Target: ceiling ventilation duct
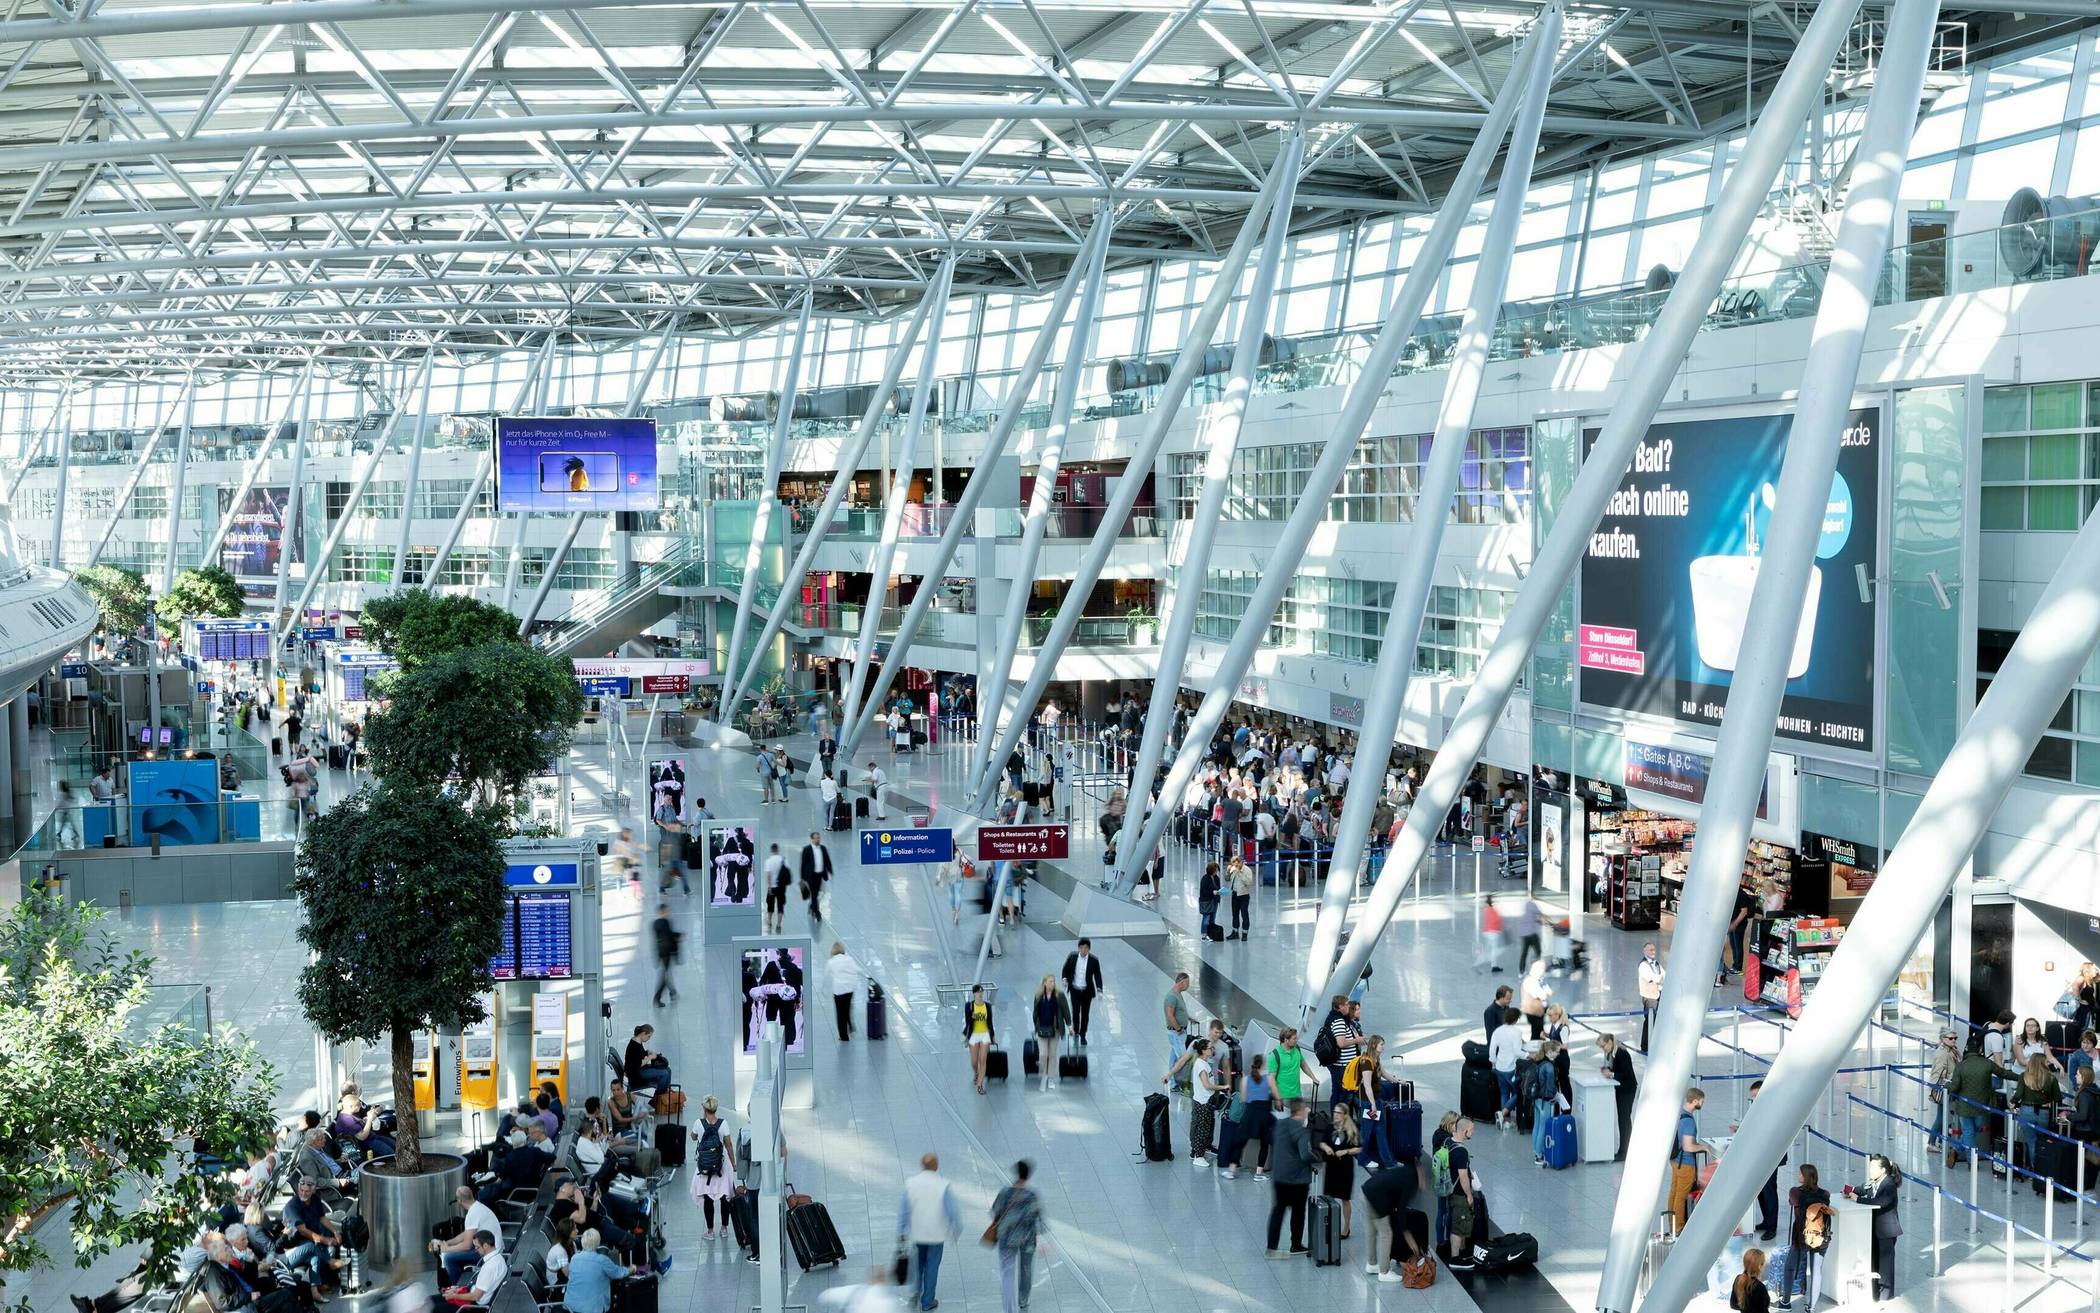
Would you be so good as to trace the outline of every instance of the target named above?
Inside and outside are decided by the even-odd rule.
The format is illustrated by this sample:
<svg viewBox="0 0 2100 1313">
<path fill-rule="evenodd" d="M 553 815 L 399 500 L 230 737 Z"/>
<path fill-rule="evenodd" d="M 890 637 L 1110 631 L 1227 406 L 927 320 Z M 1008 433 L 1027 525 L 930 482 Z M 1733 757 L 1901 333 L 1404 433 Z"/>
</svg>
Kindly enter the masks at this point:
<svg viewBox="0 0 2100 1313">
<path fill-rule="evenodd" d="M 1170 374 L 1174 357 L 1167 356 L 1154 358 L 1124 358 L 1110 361 L 1107 367 L 1108 385 L 1111 393 L 1120 393 L 1163 384 Z M 1212 345 L 1204 351 L 1197 369 L 1197 377 L 1209 377 L 1229 372 L 1235 348 L 1230 345 Z M 1298 351 L 1298 342 L 1264 334 L 1259 362 L 1265 365 L 1293 359 Z"/>
<path fill-rule="evenodd" d="M 2085 268 L 2095 247 L 2100 245 L 2100 198 L 2044 197 L 2033 188 L 2023 188 L 2010 199 L 2002 216 L 1999 237 L 2000 260 L 2007 272 L 2020 280 L 2035 280 L 2061 276 Z"/>
</svg>

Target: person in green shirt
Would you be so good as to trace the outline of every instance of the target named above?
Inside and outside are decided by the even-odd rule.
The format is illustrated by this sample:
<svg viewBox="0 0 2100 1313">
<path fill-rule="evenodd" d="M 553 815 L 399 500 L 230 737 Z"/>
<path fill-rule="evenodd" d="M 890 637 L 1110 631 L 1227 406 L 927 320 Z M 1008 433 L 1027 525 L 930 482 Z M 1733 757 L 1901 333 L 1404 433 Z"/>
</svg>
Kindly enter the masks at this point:
<svg viewBox="0 0 2100 1313">
<path fill-rule="evenodd" d="M 1302 1097 L 1302 1078 L 1306 1055 L 1298 1044 L 1298 1033 L 1295 1028 L 1286 1026 L 1279 1034 L 1277 1048 L 1270 1054 L 1269 1065 L 1275 1088 L 1275 1095 L 1280 1105 Z"/>
<path fill-rule="evenodd" d="M 1949 1089 L 1952 1112 L 1959 1126 L 1959 1138 L 1970 1152 L 1984 1150 L 1990 1121 L 1995 1120 L 1996 1106 L 1994 1078 L 2017 1080 L 2021 1074 L 1998 1064 L 1983 1052 L 1981 1033 L 1972 1033 L 1964 1055 L 1955 1068 Z M 1994 1162 L 1992 1168 L 1994 1175 L 2003 1176 L 2003 1167 Z M 1959 1161 L 1957 1156 L 1950 1159 L 1950 1166 Z"/>
<path fill-rule="evenodd" d="M 1163 1006 L 1165 1022 L 1170 1042 L 1170 1060 L 1178 1059 L 1188 1044 L 1190 1017 L 1186 996 L 1191 984 L 1191 978 L 1188 972 L 1180 972 L 1175 976 L 1172 986 L 1165 996 Z"/>
</svg>

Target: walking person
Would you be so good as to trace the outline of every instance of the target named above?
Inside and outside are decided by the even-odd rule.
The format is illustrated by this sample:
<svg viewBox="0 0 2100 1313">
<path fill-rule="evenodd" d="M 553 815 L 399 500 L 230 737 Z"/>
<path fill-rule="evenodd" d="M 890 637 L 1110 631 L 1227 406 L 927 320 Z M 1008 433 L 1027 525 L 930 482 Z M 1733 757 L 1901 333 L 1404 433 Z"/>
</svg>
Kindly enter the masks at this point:
<svg viewBox="0 0 2100 1313">
<path fill-rule="evenodd" d="M 1896 1292 L 1896 1241 L 1903 1234 L 1897 1205 L 1903 1176 L 1893 1163 L 1882 1154 L 1870 1154 L 1867 1159 L 1866 1183 L 1858 1187 L 1847 1186 L 1844 1193 L 1873 1213 L 1872 1268 L 1875 1278 L 1877 1303 L 1893 1299 Z"/>
<path fill-rule="evenodd" d="M 763 921 L 765 933 L 778 935 L 784 933 L 784 917 L 791 880 L 786 860 L 780 851 L 779 844 L 769 844 L 769 851 L 762 870 L 764 893 Z"/>
<path fill-rule="evenodd" d="M 1177 974 L 1163 1001 L 1165 1024 L 1169 1039 L 1170 1060 L 1179 1058 L 1189 1041 L 1189 1013 L 1186 996 L 1191 984 L 1190 974 L 1184 971 Z"/>
<path fill-rule="evenodd" d="M 1251 867 L 1236 854 L 1227 865 L 1227 883 L 1230 891 L 1232 927 L 1226 938 L 1244 941 L 1249 940 L 1251 902 L 1254 890 L 1254 877 Z"/>
<path fill-rule="evenodd" d="M 1665 973 L 1665 968 L 1656 944 L 1652 941 L 1644 944 L 1641 959 L 1637 965 L 1637 989 L 1641 1001 L 1642 1025 L 1639 1048 L 1644 1055 L 1648 1052 L 1650 1031 L 1658 1009 Z"/>
<path fill-rule="evenodd" d="M 1521 974 L 1534 957 L 1543 958 L 1543 951 L 1540 935 L 1541 909 L 1535 900 L 1527 895 L 1520 904 L 1516 928 L 1519 941 L 1519 951 L 1516 968 Z"/>
<path fill-rule="evenodd" d="M 1091 1008 L 1096 997 L 1104 987 L 1099 959 L 1092 954 L 1090 938 L 1080 938 L 1073 952 L 1067 954 L 1061 973 L 1061 978 L 1070 1003 L 1074 1041 L 1081 1046 L 1086 1045 Z"/>
<path fill-rule="evenodd" d="M 1033 1034 L 1037 1042 L 1043 1089 L 1053 1088 L 1058 1082 L 1057 1069 L 1059 1043 L 1072 1022 L 1071 1006 L 1059 988 L 1056 975 L 1044 975 L 1032 1005 Z"/>
<path fill-rule="evenodd" d="M 672 978 L 672 969 L 679 957 L 682 935 L 676 928 L 671 918 L 671 908 L 669 902 L 660 902 L 651 927 L 654 951 L 659 970 L 653 997 L 654 1006 L 663 1007 L 666 992 L 674 1003 L 679 996 Z"/>
<path fill-rule="evenodd" d="M 1545 979 L 1547 964 L 1543 957 L 1533 961 L 1520 982 L 1519 1007 L 1529 1028 L 1530 1039 L 1540 1040 L 1544 1035 L 1545 1012 L 1553 992 Z"/>
<path fill-rule="evenodd" d="M 799 871 L 801 891 L 808 904 L 809 916 L 813 924 L 821 921 L 821 898 L 824 886 L 832 876 L 834 868 L 831 856 L 823 842 L 819 832 L 812 832 L 800 855 Z"/>
<path fill-rule="evenodd" d="M 990 1233 L 1000 1261 L 1003 1313 L 1026 1313 L 1032 1291 L 1034 1259 L 1042 1241 L 1041 1199 L 1029 1183 L 1033 1173 L 1032 1163 L 1024 1159 L 1015 1165 L 1013 1182 L 1002 1188 L 992 1203 Z"/>
<path fill-rule="evenodd" d="M 992 1008 L 985 997 L 983 984 L 973 985 L 970 999 L 965 1008 L 963 1039 L 969 1054 L 975 1089 L 981 1095 L 986 1094 L 987 1064 L 990 1049 L 997 1043 Z"/>
<path fill-rule="evenodd" d="M 866 977 L 864 970 L 839 942 L 833 942 L 827 961 L 827 973 L 832 995 L 838 1039 L 842 1042 L 850 1041 L 853 1029 L 852 1020 L 854 999 L 863 987 Z"/>
<path fill-rule="evenodd" d="M 1492 894 L 1485 899 L 1482 911 L 1474 968 L 1475 972 L 1501 973 L 1504 969 L 1498 959 L 1506 944 L 1505 922 Z"/>
<path fill-rule="evenodd" d="M 945 1244 L 960 1236 L 960 1216 L 951 1186 L 939 1173 L 939 1156 L 929 1152 L 921 1157 L 921 1170 L 906 1180 L 900 1204 L 898 1232 L 912 1248 L 916 1307 L 923 1313 L 938 1307 L 937 1284 Z"/>
<path fill-rule="evenodd" d="M 719 1205 L 720 1216 L 719 1233 L 726 1235 L 732 1232 L 730 1209 L 733 1198 L 740 1190 L 734 1153 L 734 1142 L 722 1117 L 718 1097 L 709 1094 L 702 1102 L 702 1112 L 691 1133 L 694 1149 L 691 1155 L 694 1167 L 690 1196 L 702 1206 L 706 1229 L 702 1238 L 713 1239 L 718 1233 L 716 1212 Z"/>
<path fill-rule="evenodd" d="M 1277 1122 L 1271 1175 L 1272 1199 L 1266 1232 L 1268 1258 L 1281 1258 L 1287 1255 L 1278 1248 L 1284 1217 L 1288 1214 L 1290 1222 L 1290 1257 L 1309 1253 L 1304 1241 L 1304 1226 L 1313 1165 L 1313 1157 L 1308 1125 L 1309 1105 L 1303 1098 L 1290 1100 L 1288 1117 Z"/>
</svg>

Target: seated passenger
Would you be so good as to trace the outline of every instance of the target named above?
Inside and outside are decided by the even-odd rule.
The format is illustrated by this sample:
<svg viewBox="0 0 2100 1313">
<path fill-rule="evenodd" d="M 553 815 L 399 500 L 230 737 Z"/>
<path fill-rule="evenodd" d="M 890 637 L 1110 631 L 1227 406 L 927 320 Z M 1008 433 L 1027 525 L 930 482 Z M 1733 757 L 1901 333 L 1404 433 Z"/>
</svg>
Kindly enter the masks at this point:
<svg viewBox="0 0 2100 1313">
<path fill-rule="evenodd" d="M 652 1051 L 647 1047 L 654 1035 L 654 1027 L 644 1023 L 635 1028 L 625 1050 L 623 1065 L 627 1086 L 634 1091 L 648 1089 L 650 1098 L 668 1088 L 672 1082 L 669 1063 L 660 1053 Z"/>
<path fill-rule="evenodd" d="M 282 1217 L 284 1228 L 284 1261 L 296 1273 L 304 1272 L 317 1295 L 324 1295 L 333 1282 L 337 1263 L 331 1257 L 331 1248 L 341 1243 L 341 1237 L 316 1194 L 314 1178 L 306 1177 L 297 1182 L 294 1195 L 284 1206 Z"/>
<path fill-rule="evenodd" d="M 377 1130 L 382 1113 L 380 1109 L 365 1105 L 353 1083 L 345 1087 L 340 1097 L 334 1127 L 338 1141 L 369 1157 L 391 1156 L 396 1150 L 393 1139 Z"/>
<path fill-rule="evenodd" d="M 638 1138 L 637 1123 L 644 1114 L 644 1109 L 629 1092 L 624 1082 L 615 1079 L 612 1083 L 608 1104 L 610 1123 L 615 1141 L 632 1144 Z"/>
<path fill-rule="evenodd" d="M 294 1162 L 294 1169 L 302 1178 L 328 1184 L 339 1190 L 353 1191 L 354 1183 L 346 1167 L 329 1153 L 330 1140 L 325 1131 L 317 1129 L 310 1133 Z"/>
<path fill-rule="evenodd" d="M 495 1178 L 476 1193 L 484 1203 L 493 1203 L 515 1190 L 537 1189 L 551 1162 L 551 1155 L 533 1144 L 528 1135 L 514 1131 L 509 1139 L 509 1147 L 495 1166 Z M 544 1136 L 544 1128 L 539 1128 L 539 1134 Z"/>
<path fill-rule="evenodd" d="M 541 1083 L 535 1102 L 541 1111 L 551 1112 L 553 1119 L 549 1132 L 558 1136 L 566 1118 L 566 1111 L 563 1102 L 555 1085 L 551 1080 Z"/>
<path fill-rule="evenodd" d="M 494 1300 L 497 1292 L 508 1275 L 508 1263 L 501 1250 L 499 1234 L 487 1230 L 473 1232 L 472 1241 L 478 1264 L 472 1285 L 455 1285 L 441 1290 L 430 1305 L 434 1313 L 450 1313 L 454 1309 L 466 1306 L 488 1307 Z"/>
<path fill-rule="evenodd" d="M 574 1144 L 574 1152 L 581 1175 L 587 1179 L 594 1178 L 603 1166 L 609 1152 L 602 1124 L 598 1120 L 586 1118 Z"/>
</svg>

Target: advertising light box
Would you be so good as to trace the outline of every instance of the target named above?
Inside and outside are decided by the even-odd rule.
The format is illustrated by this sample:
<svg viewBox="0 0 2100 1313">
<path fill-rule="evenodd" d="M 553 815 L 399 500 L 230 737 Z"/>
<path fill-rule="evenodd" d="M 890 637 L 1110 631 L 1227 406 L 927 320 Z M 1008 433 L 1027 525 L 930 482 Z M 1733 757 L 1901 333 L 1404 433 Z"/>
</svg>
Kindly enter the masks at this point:
<svg viewBox="0 0 2100 1313">
<path fill-rule="evenodd" d="M 1595 706 L 1704 726 L 1718 725 L 1743 644 L 1759 640 L 1745 632 L 1792 418 L 1791 414 L 1672 421 L 1651 428 L 1589 542 L 1581 567 L 1576 643 L 1582 701 Z M 1871 585 L 1862 598 L 1856 566 L 1875 577 L 1879 537 L 1881 410 L 1863 407 L 1849 413 L 1798 630 L 1791 637 L 1788 682 L 1777 731 L 1785 739 L 1867 753 L 1876 745 L 1874 667 L 1879 603 Z M 1586 453 L 1598 434 L 1590 429 L 1583 440 Z"/>
<path fill-rule="evenodd" d="M 498 507 L 501 512 L 570 511 L 656 511 L 659 507 L 656 424 L 653 419 L 597 418 L 498 417 L 494 436 Z"/>
<path fill-rule="evenodd" d="M 237 577 L 275 577 L 279 567 L 279 555 L 288 538 L 285 532 L 292 492 L 288 485 L 260 485 L 249 488 L 237 510 L 233 507 L 234 488 L 220 489 L 219 506 L 222 517 L 231 512 L 230 526 L 222 543 L 218 564 Z M 303 544 L 298 536 L 289 540 L 292 563 L 304 562 Z"/>
</svg>

